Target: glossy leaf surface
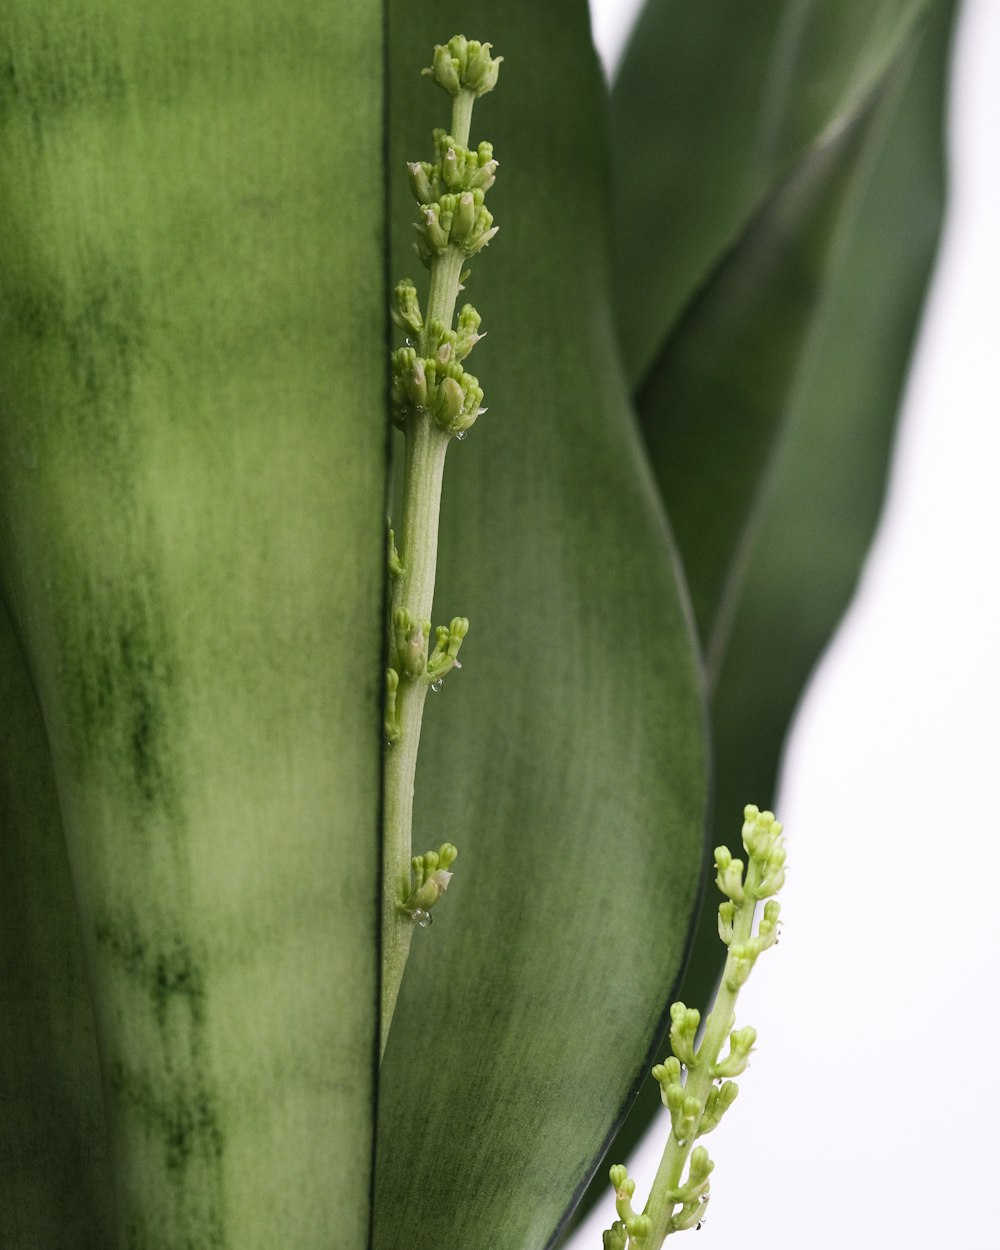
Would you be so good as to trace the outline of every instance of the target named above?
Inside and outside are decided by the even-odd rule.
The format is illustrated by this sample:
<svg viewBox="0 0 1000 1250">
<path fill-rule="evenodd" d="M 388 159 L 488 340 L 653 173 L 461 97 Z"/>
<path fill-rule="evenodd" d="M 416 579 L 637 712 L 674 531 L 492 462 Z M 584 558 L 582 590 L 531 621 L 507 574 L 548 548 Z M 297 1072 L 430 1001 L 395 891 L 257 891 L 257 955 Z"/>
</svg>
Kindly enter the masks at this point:
<svg viewBox="0 0 1000 1250">
<path fill-rule="evenodd" d="M 120 1245 L 149 1248 L 365 1246 L 368 1238 L 376 1025 L 379 742 L 384 466 L 381 11 L 360 3 L 274 5 L 245 0 L 153 6 L 12 0 L 5 6 L 0 147 L 0 485 L 2 581 L 48 727 L 93 991 L 114 1145 Z"/>
<path fill-rule="evenodd" d="M 469 615 L 463 673 L 450 677 L 428 708 L 417 780 L 417 844 L 454 840 L 460 852 L 451 889 L 431 931 L 417 933 L 383 1066 L 378 1149 L 376 1247 L 434 1250 L 446 1245 L 516 1250 L 548 1244 L 644 1069 L 685 952 L 703 861 L 705 750 L 699 675 L 666 527 L 630 416 L 608 311 L 602 154 L 603 93 L 584 4 L 549 6 L 510 3 L 393 8 L 390 76 L 395 195 L 401 218 L 393 276 L 416 273 L 404 161 L 426 154 L 431 126 L 447 124 L 448 99 L 413 72 L 454 29 L 490 38 L 505 59 L 496 92 L 476 105 L 472 138 L 493 140 L 501 171 L 489 198 L 501 233 L 473 266 L 467 295 L 480 309 L 488 335 L 472 359 L 490 407 L 465 441 L 448 452 L 436 616 Z"/>
</svg>

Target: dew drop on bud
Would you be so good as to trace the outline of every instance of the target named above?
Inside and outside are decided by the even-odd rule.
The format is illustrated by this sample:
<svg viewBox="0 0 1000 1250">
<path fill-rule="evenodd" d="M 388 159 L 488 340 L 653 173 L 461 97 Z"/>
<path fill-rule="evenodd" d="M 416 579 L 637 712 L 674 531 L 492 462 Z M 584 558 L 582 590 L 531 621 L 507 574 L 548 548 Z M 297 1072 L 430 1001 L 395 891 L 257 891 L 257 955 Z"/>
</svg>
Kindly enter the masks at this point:
<svg viewBox="0 0 1000 1250">
<path fill-rule="evenodd" d="M 456 432 L 456 438 L 460 441 L 464 440 L 467 437 L 468 431 L 464 429 Z"/>
<path fill-rule="evenodd" d="M 443 678 L 439 677 L 431 683 L 430 690 L 435 693 L 439 692 L 443 686 Z"/>
<path fill-rule="evenodd" d="M 421 928 L 428 928 L 433 922 L 433 915 L 428 911 L 420 908 L 412 910 L 412 920 Z"/>
</svg>

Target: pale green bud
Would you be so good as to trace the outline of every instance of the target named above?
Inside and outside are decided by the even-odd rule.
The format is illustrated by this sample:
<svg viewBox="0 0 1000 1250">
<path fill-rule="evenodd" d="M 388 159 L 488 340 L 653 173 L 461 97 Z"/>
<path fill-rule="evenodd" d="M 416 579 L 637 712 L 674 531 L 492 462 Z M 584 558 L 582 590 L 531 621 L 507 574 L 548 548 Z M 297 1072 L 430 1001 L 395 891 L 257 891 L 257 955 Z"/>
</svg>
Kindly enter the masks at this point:
<svg viewBox="0 0 1000 1250">
<path fill-rule="evenodd" d="M 429 249 L 433 253 L 441 253 L 448 247 L 448 237 L 447 224 L 442 219 L 443 215 L 436 203 L 425 206 L 423 210 L 423 235 Z"/>
<path fill-rule="evenodd" d="M 713 1065 L 712 1071 L 713 1077 L 731 1077 L 738 1076 L 745 1070 L 757 1036 L 754 1028 L 748 1026 L 731 1032 L 729 1042 L 730 1048 L 727 1056 Z"/>
<path fill-rule="evenodd" d="M 465 359 L 479 340 L 485 336 L 478 333 L 481 322 L 481 316 L 471 304 L 467 304 L 460 310 L 457 321 L 455 340 L 455 351 L 456 359 L 460 361 Z"/>
<path fill-rule="evenodd" d="M 729 1080 L 718 1086 L 713 1085 L 706 1100 L 706 1108 L 698 1129 L 698 1135 L 702 1136 L 713 1130 L 721 1120 L 723 1116 L 738 1096 L 739 1088 L 735 1081 Z"/>
<path fill-rule="evenodd" d="M 780 905 L 776 900 L 772 899 L 765 904 L 762 916 L 758 926 L 757 942 L 763 950 L 775 944 L 778 936 L 778 927 L 780 915 Z"/>
<path fill-rule="evenodd" d="M 616 1221 L 609 1230 L 603 1232 L 603 1250 L 626 1250 L 627 1234 L 624 1224 L 620 1221 Z"/>
<path fill-rule="evenodd" d="M 460 64 L 457 58 L 452 58 L 450 45 L 436 45 L 434 52 L 432 66 L 422 72 L 432 75 L 436 83 L 451 95 L 458 95 L 462 88 L 460 76 Z"/>
<path fill-rule="evenodd" d="M 435 648 L 428 661 L 427 672 L 429 679 L 433 682 L 440 680 L 455 667 L 461 667 L 457 661 L 458 654 L 469 629 L 469 619 L 456 617 L 452 619 L 449 626 L 437 626 Z"/>
<path fill-rule="evenodd" d="M 457 96 L 461 91 L 466 90 L 478 97 L 493 89 L 496 83 L 502 57 L 493 58 L 490 54 L 491 44 L 468 40 L 461 34 L 449 40 L 448 45 L 436 45 L 434 53 L 432 66 L 422 72 L 431 76 L 440 87 L 453 96 Z"/>
<path fill-rule="evenodd" d="M 410 189 L 420 205 L 428 205 L 436 200 L 438 191 L 436 181 L 434 167 L 426 162 L 408 162 L 407 167 Z"/>
<path fill-rule="evenodd" d="M 736 947 L 730 946 L 730 955 L 726 965 L 725 982 L 727 988 L 734 992 L 740 989 L 747 980 L 753 967 L 754 958 L 744 953 L 734 954 Z M 751 948 L 749 943 L 740 948 L 740 952 L 746 952 Z"/>
<path fill-rule="evenodd" d="M 502 57 L 494 58 L 490 55 L 491 44 L 468 41 L 466 63 L 462 72 L 463 85 L 474 91 L 477 96 L 481 96 L 493 89 L 497 82 L 499 67 Z"/>
<path fill-rule="evenodd" d="M 463 192 L 460 196 L 453 217 L 449 237 L 452 243 L 460 245 L 465 243 L 472 231 L 476 221 L 476 205 L 472 192 Z"/>
<path fill-rule="evenodd" d="M 718 929 L 720 938 L 724 944 L 728 946 L 732 940 L 734 932 L 735 906 L 734 901 L 728 900 L 719 905 Z"/>
<path fill-rule="evenodd" d="M 400 608 L 393 613 L 393 631 L 400 676 L 417 677 L 423 673 L 427 658 L 427 636 L 430 627 L 428 622 L 417 622 L 405 608 Z"/>
<path fill-rule="evenodd" d="M 429 911 L 447 889 L 453 874 L 440 869 L 431 873 L 423 883 L 409 895 L 404 905 L 404 910 L 411 911 L 421 910 Z"/>
<path fill-rule="evenodd" d="M 441 156 L 441 178 L 447 188 L 451 191 L 459 190 L 462 186 L 464 161 L 460 162 L 457 151 L 455 146 L 449 146 Z"/>
<path fill-rule="evenodd" d="M 680 1099 L 674 1098 L 678 1105 L 670 1107 L 673 1133 L 679 1144 L 685 1144 L 695 1135 L 701 1115 L 701 1106 L 699 1100 L 694 1096 L 683 1095 Z M 673 1085 L 670 1090 L 677 1089 Z"/>
<path fill-rule="evenodd" d="M 700 1013 L 694 1008 L 689 1009 L 681 1002 L 675 1002 L 670 1009 L 671 1026 L 669 1036 L 671 1047 L 676 1058 L 690 1068 L 694 1066 L 695 1060 L 694 1042 L 700 1021 Z"/>
<path fill-rule="evenodd" d="M 720 891 L 736 903 L 742 902 L 744 897 L 743 884 L 743 873 L 744 865 L 741 860 L 733 858 L 727 847 L 721 846 L 716 849 L 714 853 L 717 870 L 716 882 Z"/>
<path fill-rule="evenodd" d="M 705 1148 L 698 1146 L 692 1152 L 690 1160 L 687 1181 L 670 1194 L 674 1201 L 686 1205 L 698 1202 L 709 1189 L 709 1178 L 714 1166 Z"/>
<path fill-rule="evenodd" d="M 476 170 L 469 178 L 468 185 L 470 189 L 480 189 L 484 192 L 494 185 L 496 178 L 496 171 L 498 167 L 498 161 L 494 159 L 489 159 Z"/>
<path fill-rule="evenodd" d="M 616 1164 L 611 1167 L 609 1174 L 610 1180 L 613 1187 L 616 1191 L 624 1184 L 627 1178 L 627 1169 L 625 1165 L 621 1164 Z"/>
<path fill-rule="evenodd" d="M 447 428 L 458 418 L 462 411 L 465 397 L 461 385 L 454 378 L 446 377 L 438 386 L 436 399 L 433 412 L 435 419 L 442 427 Z"/>
<path fill-rule="evenodd" d="M 652 1228 L 650 1216 L 640 1214 L 631 1216 L 626 1222 L 626 1228 L 630 1237 L 635 1238 L 642 1238 L 648 1236 Z"/>
<path fill-rule="evenodd" d="M 492 214 L 484 206 L 480 206 L 477 212 L 474 226 L 463 245 L 463 251 L 469 256 L 476 254 L 486 246 L 496 234 L 499 228 L 494 226 Z"/>
<path fill-rule="evenodd" d="M 392 314 L 394 322 L 402 328 L 410 330 L 413 334 L 419 334 L 423 327 L 423 319 L 415 284 L 408 278 L 398 283 L 395 289 L 395 299 L 396 307 Z"/>
</svg>

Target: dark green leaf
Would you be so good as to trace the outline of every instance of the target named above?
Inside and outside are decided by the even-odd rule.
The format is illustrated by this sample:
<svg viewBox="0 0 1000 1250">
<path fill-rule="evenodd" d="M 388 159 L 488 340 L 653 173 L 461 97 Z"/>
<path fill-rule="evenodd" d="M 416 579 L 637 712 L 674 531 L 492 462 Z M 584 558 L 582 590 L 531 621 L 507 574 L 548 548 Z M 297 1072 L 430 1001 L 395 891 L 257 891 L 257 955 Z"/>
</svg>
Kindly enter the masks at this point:
<svg viewBox="0 0 1000 1250">
<path fill-rule="evenodd" d="M 810 146 L 837 129 L 858 109 L 898 54 L 930 0 L 747 0 L 649 0 L 636 26 L 612 94 L 612 144 L 615 197 L 615 270 L 618 322 L 627 369 L 634 385 L 641 381 L 683 308 L 743 230 L 756 208 Z"/>
<path fill-rule="evenodd" d="M 713 645 L 714 844 L 735 842 L 743 803 L 773 804 L 781 748 L 804 683 L 849 599 L 879 512 L 898 402 L 940 226 L 944 182 L 941 141 L 944 77 L 951 4 L 937 5 L 915 66 L 912 47 L 905 49 L 880 101 L 856 122 L 868 135 L 859 173 L 845 206 L 839 237 L 807 338 L 787 335 L 788 358 L 755 378 L 745 369 L 747 343 L 754 343 L 760 325 L 800 303 L 801 294 L 773 281 L 780 269 L 745 303 L 743 333 L 718 352 L 718 371 L 705 370 L 701 419 L 711 420 L 710 397 L 718 395 L 732 366 L 745 371 L 733 391 L 745 406 L 765 397 L 771 406 L 768 455 L 756 453 L 754 516 L 735 547 L 736 565 L 725 570 L 729 595 L 718 594 L 723 577 L 707 583 L 701 596 L 703 630 Z M 722 963 L 713 907 L 705 907 L 682 992 L 687 1002 L 705 1003 Z M 713 567 L 709 537 L 677 515 L 682 501 L 693 510 L 698 501 L 682 481 L 672 514 L 689 547 L 694 582 Z M 656 431 L 653 410 L 643 412 L 668 496 L 692 457 L 671 456 Z M 660 1105 L 655 1090 L 644 1089 L 620 1139 L 618 1153 L 625 1155 Z M 746 263 L 740 253 L 762 235 L 767 208 L 714 279 Z M 711 284 L 691 312 L 691 324 L 715 297 Z M 724 429 L 731 409 L 721 403 L 716 416 Z M 810 175 L 804 165 L 787 187 Z M 677 336 L 681 344 L 692 326 L 683 323 Z M 733 542 L 733 526 L 720 541 Z M 798 227 L 812 229 L 808 217 Z"/>
<path fill-rule="evenodd" d="M 120 1241 L 133 1247 L 364 1246 L 368 1239 L 376 1024 L 380 670 L 384 491 L 382 14 L 378 5 L 242 0 L 151 6 L 12 0 L 5 6 L 0 139 L 0 492 L 2 585 L 28 658 L 49 734 L 90 970 L 114 1146 Z"/>
<path fill-rule="evenodd" d="M 451 449 L 446 477 L 437 617 L 467 613 L 472 623 L 460 673 L 429 706 L 417 780 L 417 850 L 448 837 L 460 847 L 455 879 L 432 931 L 417 934 L 383 1065 L 378 1152 L 376 1246 L 412 1250 L 540 1247 L 549 1241 L 641 1076 L 685 951 L 703 863 L 705 748 L 699 674 L 667 532 L 630 415 L 613 341 L 606 291 L 602 89 L 585 6 L 450 3 L 417 13 L 409 3 L 394 7 L 390 82 L 396 204 L 406 223 L 413 208 L 401 173 L 404 160 L 425 155 L 431 126 L 446 124 L 448 100 L 413 72 L 455 30 L 491 40 L 505 58 L 497 91 L 476 106 L 472 136 L 495 141 L 501 176 L 490 197 L 501 233 L 474 265 L 469 290 L 490 333 L 473 358 L 490 406 L 465 443 Z M 400 229 L 394 274 L 415 273 L 408 225 Z"/>
<path fill-rule="evenodd" d="M 11 1247 L 59 1247 L 63 1250 L 89 1250 L 114 1243 L 111 1177 L 93 1015 L 47 739 L 28 673 L 5 609 L 0 605 L 0 984 L 0 1088 L 3 1092 L 3 1115 L 0 1124 L 0 1244 Z"/>
<path fill-rule="evenodd" d="M 739 241 L 699 293 L 658 356 L 637 396 L 637 407 L 653 465 L 683 559 L 711 688 L 715 665 L 725 646 L 729 606 L 739 591 L 743 563 L 753 537 L 753 520 L 767 489 L 768 475 L 816 311 L 826 290 L 833 241 L 856 182 L 859 157 L 882 117 L 875 106 L 867 109 L 801 164 L 758 212 Z"/>
</svg>

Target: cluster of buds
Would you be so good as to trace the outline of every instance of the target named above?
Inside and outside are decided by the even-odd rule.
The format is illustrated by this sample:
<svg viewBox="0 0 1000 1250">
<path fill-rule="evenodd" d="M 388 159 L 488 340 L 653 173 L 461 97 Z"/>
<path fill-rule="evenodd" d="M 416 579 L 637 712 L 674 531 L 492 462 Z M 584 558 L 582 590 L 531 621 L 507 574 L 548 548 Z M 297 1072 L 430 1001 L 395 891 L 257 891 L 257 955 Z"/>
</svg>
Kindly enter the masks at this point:
<svg viewBox="0 0 1000 1250">
<path fill-rule="evenodd" d="M 651 1222 L 648 1216 L 634 1212 L 631 1201 L 635 1188 L 635 1181 L 627 1175 L 627 1170 L 624 1165 L 618 1164 L 610 1168 L 610 1179 L 615 1191 L 615 1205 L 619 1219 L 604 1235 L 604 1245 L 619 1250 L 624 1250 L 629 1239 L 634 1246 L 650 1233 Z"/>
<path fill-rule="evenodd" d="M 734 858 L 727 847 L 719 847 L 715 849 L 716 885 L 727 898 L 719 907 L 718 925 L 720 938 L 729 949 L 725 977 L 727 987 L 735 991 L 746 981 L 759 955 L 775 943 L 779 933 L 780 903 L 768 896 L 777 892 L 784 883 L 786 855 L 780 823 L 770 811 L 762 812 L 752 804 L 745 807 L 742 839 L 748 862 Z M 735 941 L 735 923 L 738 912 L 767 898 L 756 934 Z"/>
<path fill-rule="evenodd" d="M 687 1181 L 672 1192 L 668 1197 L 676 1204 L 680 1204 L 680 1209 L 671 1216 L 669 1232 L 677 1232 L 699 1226 L 704 1219 L 710 1196 L 709 1180 L 714 1164 L 704 1147 L 697 1147 L 691 1153 Z"/>
<path fill-rule="evenodd" d="M 449 869 L 458 857 L 457 847 L 450 843 L 443 843 L 437 852 L 431 851 L 411 859 L 411 890 L 402 906 L 403 910 L 409 912 L 416 922 L 425 928 L 431 921 L 430 911 L 447 888 L 453 875 Z"/>
<path fill-rule="evenodd" d="M 431 76 L 438 85 L 454 97 L 465 91 L 477 97 L 491 91 L 496 84 L 500 63 L 504 58 L 491 56 L 492 43 L 466 39 L 462 34 L 449 39 L 448 44 L 435 46 L 432 66 L 423 70 L 424 74 Z"/>
<path fill-rule="evenodd" d="M 479 191 L 485 193 L 495 182 L 498 163 L 493 156 L 493 145 L 487 141 L 482 141 L 475 150 L 460 144 L 442 128 L 433 131 L 436 159 L 434 163 L 412 162 L 407 165 L 411 189 L 418 203 L 423 206 L 435 203 L 443 194 Z"/>
<path fill-rule="evenodd" d="M 434 647 L 428 654 L 430 621 L 417 621 L 405 607 L 393 611 L 391 637 L 392 665 L 386 669 L 385 702 L 385 738 L 390 745 L 399 739 L 400 729 L 397 711 L 397 702 L 400 681 L 422 679 L 434 690 L 439 690 L 445 677 L 452 669 L 461 668 L 458 655 L 469 628 L 469 620 L 463 617 L 454 617 L 447 626 L 438 626 L 434 631 Z M 390 537 L 391 560 L 396 553 Z"/>
<path fill-rule="evenodd" d="M 709 1177 L 714 1165 L 703 1146 L 691 1147 L 694 1140 L 714 1130 L 739 1095 L 734 1078 L 744 1072 L 758 1035 L 752 1027 L 735 1028 L 735 998 L 761 952 L 776 942 L 780 908 L 770 896 L 784 883 L 786 854 L 780 824 L 771 813 L 749 804 L 744 810 L 742 840 L 747 856 L 746 866 L 724 846 L 715 850 L 718 887 L 725 897 L 719 908 L 719 933 L 729 952 L 715 1007 L 707 1019 L 700 1043 L 701 1013 L 679 1001 L 671 1004 L 669 1037 L 672 1054 L 651 1071 L 672 1121 L 668 1150 L 674 1152 L 665 1187 L 658 1178 L 644 1213 L 637 1217 L 630 1206 L 634 1185 L 620 1164 L 611 1169 L 618 1219 L 604 1234 L 604 1250 L 659 1250 L 666 1235 L 700 1225 L 709 1199 Z M 755 906 L 765 899 L 763 912 L 754 935 Z M 687 1180 L 680 1182 L 686 1155 L 688 1166 Z M 728 1038 L 728 1052 L 721 1054 Z"/>
<path fill-rule="evenodd" d="M 460 360 L 455 358 L 453 345 L 446 341 L 430 356 L 420 356 L 412 346 L 405 346 L 392 353 L 392 376 L 390 393 L 394 423 L 404 430 L 409 416 L 427 414 L 445 433 L 462 436 L 486 410 L 482 404 L 484 395 L 477 378 L 465 370 Z"/>
<path fill-rule="evenodd" d="M 414 247 L 422 263 L 429 268 L 434 257 L 442 255 L 452 245 L 469 258 L 487 245 L 497 232 L 498 227 L 493 226 L 493 216 L 484 205 L 484 191 L 478 189 L 443 195 L 439 201 L 424 206 L 421 211 L 422 220 L 417 223 L 417 238 Z"/>
<path fill-rule="evenodd" d="M 483 392 L 476 377 L 466 371 L 462 363 L 483 336 L 479 331 L 481 317 L 471 304 L 463 305 L 453 330 L 434 317 L 425 325 L 415 286 L 409 278 L 396 285 L 393 315 L 396 324 L 417 336 L 421 355 L 411 341 L 391 354 L 392 376 L 390 395 L 394 423 L 404 430 L 409 417 L 427 414 L 447 433 L 462 436 L 486 409 L 482 406 Z"/>
<path fill-rule="evenodd" d="M 415 679 L 423 676 L 432 684 L 441 680 L 458 664 L 458 654 L 469 627 L 469 619 L 462 617 L 453 618 L 448 626 L 438 626 L 435 631 L 435 646 L 428 655 L 428 641 L 431 630 L 430 622 L 416 620 L 406 608 L 395 609 L 392 619 L 393 670 L 399 677 Z"/>
</svg>

